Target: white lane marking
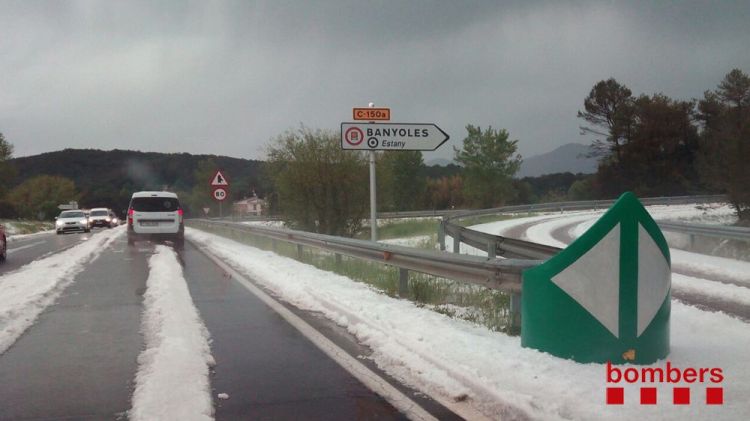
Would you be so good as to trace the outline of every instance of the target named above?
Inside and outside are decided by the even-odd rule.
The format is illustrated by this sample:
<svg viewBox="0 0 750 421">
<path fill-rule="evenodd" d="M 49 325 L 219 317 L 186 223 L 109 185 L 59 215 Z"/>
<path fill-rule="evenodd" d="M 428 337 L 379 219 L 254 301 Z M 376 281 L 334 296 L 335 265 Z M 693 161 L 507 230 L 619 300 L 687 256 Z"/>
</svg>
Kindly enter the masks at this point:
<svg viewBox="0 0 750 421">
<path fill-rule="evenodd" d="M 334 343 L 298 316 L 293 313 L 273 298 L 260 289 L 238 272 L 218 258 L 205 248 L 194 243 L 196 247 L 225 272 L 231 274 L 234 279 L 256 296 L 284 319 L 317 347 L 358 380 L 371 390 L 385 399 L 392 405 L 410 419 L 415 420 L 438 420 L 416 403 Z"/>
<path fill-rule="evenodd" d="M 10 248 L 7 250 L 8 254 L 12 254 L 18 251 L 29 248 L 39 245 L 47 243 L 44 241 L 40 241 L 38 242 L 37 242 L 22 246 L 18 247 L 15 247 L 11 249 Z"/>
</svg>

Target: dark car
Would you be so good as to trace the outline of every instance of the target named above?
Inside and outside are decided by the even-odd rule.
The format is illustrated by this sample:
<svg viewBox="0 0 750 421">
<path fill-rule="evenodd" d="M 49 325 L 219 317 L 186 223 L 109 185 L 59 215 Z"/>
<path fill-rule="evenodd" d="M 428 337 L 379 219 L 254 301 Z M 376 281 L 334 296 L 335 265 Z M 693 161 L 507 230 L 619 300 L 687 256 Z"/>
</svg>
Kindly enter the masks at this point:
<svg viewBox="0 0 750 421">
<path fill-rule="evenodd" d="M 2 262 L 6 260 L 7 256 L 7 239 L 5 234 L 5 230 L 4 226 L 0 223 L 0 262 Z"/>
</svg>

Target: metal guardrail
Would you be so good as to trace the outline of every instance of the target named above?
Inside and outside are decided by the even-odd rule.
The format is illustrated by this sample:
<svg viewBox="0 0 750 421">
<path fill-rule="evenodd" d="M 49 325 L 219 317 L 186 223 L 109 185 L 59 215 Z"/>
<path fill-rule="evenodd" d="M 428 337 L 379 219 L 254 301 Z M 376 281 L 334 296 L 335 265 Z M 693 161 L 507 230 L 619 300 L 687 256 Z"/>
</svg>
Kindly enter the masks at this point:
<svg viewBox="0 0 750 421">
<path fill-rule="evenodd" d="M 407 218 L 430 217 L 444 217 L 461 213 L 462 212 L 466 212 L 466 210 L 456 210 L 453 209 L 449 210 L 428 210 L 410 211 L 388 212 L 382 212 L 378 213 L 378 219 L 398 219 Z"/>
<path fill-rule="evenodd" d="M 438 238 L 441 250 L 445 250 L 445 236 L 450 235 L 453 239 L 453 252 L 458 254 L 461 242 L 486 252 L 491 257 L 500 256 L 515 258 L 545 259 L 557 253 L 560 249 L 558 248 L 511 238 L 475 231 L 459 225 L 456 222 L 464 218 L 496 214 L 549 211 L 595 210 L 609 208 L 615 200 L 599 200 L 597 201 L 559 202 L 539 204 L 510 206 L 464 212 L 446 217 L 442 221 L 439 229 Z M 703 195 L 701 196 L 683 196 L 644 198 L 640 201 L 646 206 L 725 202 L 726 195 Z M 687 224 L 673 224 L 673 230 L 677 230 L 681 227 L 692 226 Z"/>
<path fill-rule="evenodd" d="M 713 225 L 686 223 L 660 222 L 658 224 L 661 229 L 665 231 L 677 232 L 694 236 L 703 236 L 737 240 L 750 242 L 750 228 L 742 227 Z"/>
<path fill-rule="evenodd" d="M 431 217 L 438 218 L 456 214 L 461 212 L 465 212 L 465 210 L 420 210 L 416 211 L 381 212 L 376 216 L 380 219 L 399 219 L 408 218 Z M 248 215 L 231 215 L 224 218 L 224 220 L 243 221 L 279 221 L 283 220 L 283 216 L 275 215 L 254 216 Z M 203 219 L 218 220 L 223 218 L 205 218 Z"/>
<path fill-rule="evenodd" d="M 312 247 L 335 253 L 382 263 L 400 268 L 402 281 L 409 270 L 469 283 L 512 293 L 521 292 L 521 274 L 524 269 L 540 264 L 540 261 L 524 259 L 498 259 L 474 256 L 451 254 L 441 252 L 339 237 L 272 227 L 247 225 L 235 222 L 199 219 L 186 220 L 187 225 L 207 229 L 221 229 L 261 236 L 274 240 L 297 244 L 300 255 L 302 246 Z"/>
<path fill-rule="evenodd" d="M 437 216 L 438 212 L 444 213 L 438 233 L 441 249 L 445 251 L 445 235 L 451 235 L 454 240 L 454 254 L 332 236 L 259 225 L 249 225 L 238 222 L 222 220 L 194 219 L 186 220 L 189 225 L 211 230 L 221 229 L 266 237 L 274 241 L 280 241 L 296 244 L 298 256 L 302 257 L 302 246 L 308 246 L 335 253 L 337 262 L 344 255 L 399 267 L 399 294 L 403 296 L 408 289 L 408 271 L 414 271 L 482 286 L 510 293 L 511 329 L 520 327 L 520 312 L 522 277 L 523 270 L 537 265 L 561 250 L 556 247 L 479 232 L 453 223 L 461 218 L 502 213 L 602 209 L 610 207 L 615 201 L 602 201 L 568 202 L 513 206 L 457 213 L 453 211 L 404 212 L 392 213 L 392 217 L 414 217 Z M 710 235 L 724 229 L 724 236 L 741 236 L 750 238 L 750 230 L 731 227 L 699 226 L 692 224 L 664 223 L 662 229 L 686 232 L 698 235 Z M 651 198 L 641 199 L 644 205 L 665 205 L 720 202 L 726 200 L 724 195 Z M 486 257 L 457 254 L 462 242 L 488 253 Z M 495 259 L 500 254 L 507 259 Z"/>
</svg>

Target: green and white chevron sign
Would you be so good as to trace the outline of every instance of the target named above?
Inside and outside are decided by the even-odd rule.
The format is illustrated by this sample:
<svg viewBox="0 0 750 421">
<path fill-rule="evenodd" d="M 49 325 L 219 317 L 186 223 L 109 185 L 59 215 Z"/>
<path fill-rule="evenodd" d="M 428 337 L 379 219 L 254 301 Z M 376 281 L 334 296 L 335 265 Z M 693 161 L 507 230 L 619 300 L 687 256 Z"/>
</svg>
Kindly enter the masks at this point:
<svg viewBox="0 0 750 421">
<path fill-rule="evenodd" d="M 658 226 L 635 196 L 626 192 L 588 231 L 559 253 L 541 265 L 527 270 L 523 273 L 522 302 L 522 345 L 581 362 L 602 362 L 647 364 L 666 357 L 669 352 L 669 335 L 671 268 L 669 248 Z"/>
</svg>

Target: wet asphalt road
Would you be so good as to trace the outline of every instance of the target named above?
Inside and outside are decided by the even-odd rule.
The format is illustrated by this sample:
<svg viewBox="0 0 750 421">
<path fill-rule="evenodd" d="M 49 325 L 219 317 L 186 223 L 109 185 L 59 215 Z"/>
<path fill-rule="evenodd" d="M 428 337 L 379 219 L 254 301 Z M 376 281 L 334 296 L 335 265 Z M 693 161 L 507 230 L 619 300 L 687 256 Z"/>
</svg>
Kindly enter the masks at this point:
<svg viewBox="0 0 750 421">
<path fill-rule="evenodd" d="M 352 420 L 357 419 L 406 419 L 382 398 L 372 392 L 308 341 L 295 329 L 241 285 L 229 278 L 209 260 L 189 244 L 182 254 L 186 279 L 195 303 L 212 337 L 212 352 L 217 363 L 211 380 L 215 396 L 219 393 L 227 393 L 231 399 L 215 402 L 217 420 L 260 419 Z"/>
<path fill-rule="evenodd" d="M 0 359 L 0 420 L 35 419 L 114 419 L 130 408 L 132 384 L 137 367 L 136 359 L 141 349 L 140 317 L 147 270 L 147 253 L 128 250 L 124 237 L 120 238 L 92 264 L 79 274 L 55 305 L 48 308 L 39 318 Z"/>
<path fill-rule="evenodd" d="M 0 264 L 0 275 L 14 270 L 46 255 L 60 251 L 86 240 L 99 230 L 95 230 L 90 233 L 69 233 L 58 235 L 54 233 L 33 235 L 21 239 L 9 238 L 7 260 Z"/>
<path fill-rule="evenodd" d="M 138 356 L 143 346 L 140 328 L 143 295 L 148 274 L 147 262 L 154 246 L 144 242 L 129 248 L 123 235 L 76 277 L 55 305 L 49 307 L 29 329 L 0 358 L 0 419 L 127 419 L 126 411 L 130 408 Z M 211 348 L 217 363 L 211 374 L 212 392 L 217 419 L 310 419 L 333 420 L 378 419 L 404 419 L 403 415 L 336 364 L 241 285 L 228 277 L 206 257 L 188 243 L 179 256 L 194 302 L 211 334 Z M 53 236 L 45 237 L 50 243 L 26 248 L 28 254 L 17 254 L 26 258 L 44 255 L 56 247 L 65 248 L 83 239 L 75 235 Z M 427 405 L 440 418 L 453 418 L 453 414 L 431 401 Z M 217 393 L 228 393 L 229 400 L 217 400 Z"/>
</svg>

